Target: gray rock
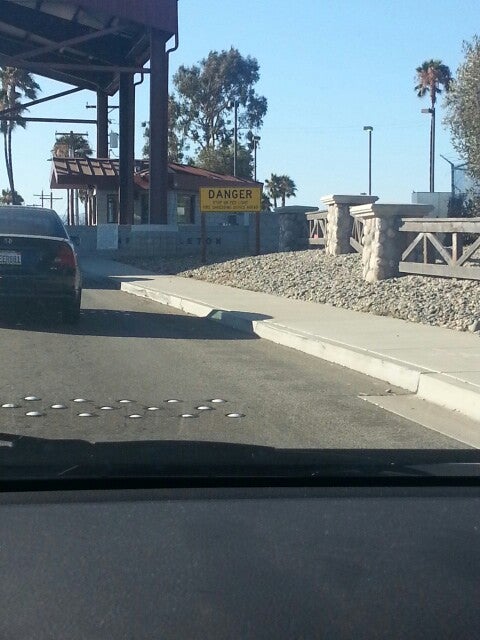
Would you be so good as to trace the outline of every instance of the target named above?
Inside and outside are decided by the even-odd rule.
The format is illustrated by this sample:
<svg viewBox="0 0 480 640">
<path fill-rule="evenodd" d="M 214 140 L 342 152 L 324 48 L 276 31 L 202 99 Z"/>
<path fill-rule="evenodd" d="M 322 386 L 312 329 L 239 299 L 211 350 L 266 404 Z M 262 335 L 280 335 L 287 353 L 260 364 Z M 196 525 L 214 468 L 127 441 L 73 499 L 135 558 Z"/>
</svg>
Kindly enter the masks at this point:
<svg viewBox="0 0 480 640">
<path fill-rule="evenodd" d="M 161 273 L 175 274 L 221 284 L 319 303 L 326 303 L 339 307 L 399 318 L 413 322 L 465 331 L 480 332 L 480 286 L 478 282 L 472 281 L 411 275 L 370 283 L 363 281 L 361 258 L 358 254 L 329 256 L 322 250 L 306 250 L 232 259 L 226 258 L 212 264 L 200 266 L 198 255 L 176 259 L 131 261 L 139 266 Z M 367 271 L 381 265 L 377 256 L 373 256 L 366 267 Z"/>
<path fill-rule="evenodd" d="M 468 330 L 474 333 L 478 331 L 480 331 L 480 320 L 476 320 L 468 326 Z"/>
</svg>

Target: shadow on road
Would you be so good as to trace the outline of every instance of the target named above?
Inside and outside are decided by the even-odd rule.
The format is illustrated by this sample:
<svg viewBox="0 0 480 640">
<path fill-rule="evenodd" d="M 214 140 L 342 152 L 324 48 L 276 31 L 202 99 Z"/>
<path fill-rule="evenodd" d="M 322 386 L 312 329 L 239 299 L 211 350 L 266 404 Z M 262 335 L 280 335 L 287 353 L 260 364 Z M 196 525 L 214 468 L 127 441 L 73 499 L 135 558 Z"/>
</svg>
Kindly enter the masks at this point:
<svg viewBox="0 0 480 640">
<path fill-rule="evenodd" d="M 205 318 L 184 315 L 105 309 L 82 309 L 79 325 L 70 326 L 63 324 L 59 313 L 40 308 L 10 309 L 0 314 L 0 329 L 13 329 L 19 331 L 62 334 L 69 335 L 137 338 L 155 338 L 183 340 L 241 340 L 258 339 L 255 334 L 239 330 L 234 327 L 224 326 Z M 251 314 L 246 314 L 251 323 Z"/>
<path fill-rule="evenodd" d="M 151 278 L 138 276 L 129 276 L 107 277 L 102 278 L 100 277 L 96 278 L 86 275 L 88 276 L 84 276 L 83 285 L 84 290 L 90 289 L 91 290 L 121 290 L 121 284 L 125 282 L 147 282 L 151 280 Z"/>
<path fill-rule="evenodd" d="M 14 435 L 4 432 L 0 436 L 0 481 L 11 479 L 96 479 L 100 482 L 115 478 L 122 479 L 176 477 L 188 483 L 188 478 L 203 477 L 266 477 L 289 478 L 302 477 L 314 482 L 316 477 L 344 477 L 357 478 L 379 476 L 393 480 L 408 477 L 425 477 L 462 474 L 462 465 L 467 462 L 479 464 L 480 452 L 476 450 L 386 449 L 279 449 L 263 446 L 212 441 L 178 440 L 144 440 L 121 442 L 90 442 L 76 439 L 49 439 Z M 448 467 L 460 463 L 460 468 Z"/>
</svg>

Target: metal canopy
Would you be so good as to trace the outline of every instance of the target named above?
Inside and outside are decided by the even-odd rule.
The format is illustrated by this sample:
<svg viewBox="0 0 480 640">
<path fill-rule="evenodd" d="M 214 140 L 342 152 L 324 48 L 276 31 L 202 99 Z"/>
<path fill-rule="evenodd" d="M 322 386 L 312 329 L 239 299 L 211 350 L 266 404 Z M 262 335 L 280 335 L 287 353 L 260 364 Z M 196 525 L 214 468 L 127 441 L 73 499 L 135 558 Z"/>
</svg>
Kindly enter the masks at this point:
<svg viewBox="0 0 480 640">
<path fill-rule="evenodd" d="M 165 42 L 177 32 L 177 0 L 0 0 L 0 65 L 21 67 L 38 74 L 82 88 L 105 92 L 112 95 L 118 90 L 120 72 L 140 72 L 150 56 L 150 35 L 152 30 L 161 33 Z"/>
</svg>

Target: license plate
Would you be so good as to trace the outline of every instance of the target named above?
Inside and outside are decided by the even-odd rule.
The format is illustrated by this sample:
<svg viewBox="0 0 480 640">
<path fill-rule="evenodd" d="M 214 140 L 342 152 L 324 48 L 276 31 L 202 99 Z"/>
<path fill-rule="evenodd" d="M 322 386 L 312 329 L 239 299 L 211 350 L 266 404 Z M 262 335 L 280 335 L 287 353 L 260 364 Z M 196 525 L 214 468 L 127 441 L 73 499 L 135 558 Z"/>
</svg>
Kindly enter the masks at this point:
<svg viewBox="0 0 480 640">
<path fill-rule="evenodd" d="M 22 258 L 20 253 L 16 252 L 4 251 L 0 251 L 0 265 L 22 265 Z"/>
</svg>

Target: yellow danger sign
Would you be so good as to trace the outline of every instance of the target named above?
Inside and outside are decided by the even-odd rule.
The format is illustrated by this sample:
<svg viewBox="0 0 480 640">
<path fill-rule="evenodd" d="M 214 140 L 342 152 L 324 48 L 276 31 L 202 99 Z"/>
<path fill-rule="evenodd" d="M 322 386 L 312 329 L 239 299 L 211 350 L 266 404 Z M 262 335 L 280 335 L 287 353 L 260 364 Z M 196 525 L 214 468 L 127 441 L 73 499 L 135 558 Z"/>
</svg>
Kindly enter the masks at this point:
<svg viewBox="0 0 480 640">
<path fill-rule="evenodd" d="M 227 187 L 218 186 L 214 187 L 200 187 L 200 211 L 203 213 L 222 213 L 227 212 L 231 213 L 238 212 L 257 212 L 261 211 L 261 187 Z"/>
</svg>

